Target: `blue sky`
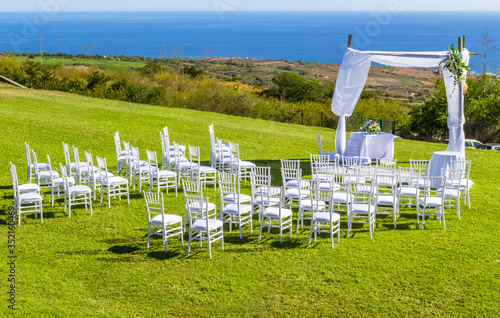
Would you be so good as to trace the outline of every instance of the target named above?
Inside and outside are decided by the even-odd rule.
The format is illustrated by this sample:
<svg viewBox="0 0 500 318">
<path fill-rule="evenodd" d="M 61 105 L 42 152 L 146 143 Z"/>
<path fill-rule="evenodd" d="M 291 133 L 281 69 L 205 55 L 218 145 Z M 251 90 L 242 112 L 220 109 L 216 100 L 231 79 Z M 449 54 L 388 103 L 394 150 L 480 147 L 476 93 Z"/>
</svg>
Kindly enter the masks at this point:
<svg viewBox="0 0 500 318">
<path fill-rule="evenodd" d="M 63 11 L 163 11 L 186 10 L 200 10 L 207 11 L 220 9 L 237 11 L 242 10 L 384 10 L 391 6 L 397 6 L 402 10 L 440 10 L 449 11 L 453 10 L 468 11 L 500 11 L 500 1 L 496 0 L 381 0 L 352 0 L 348 1 L 328 0 L 26 0 L 22 1 L 2 1 L 0 11 L 40 11 L 57 9 Z"/>
</svg>

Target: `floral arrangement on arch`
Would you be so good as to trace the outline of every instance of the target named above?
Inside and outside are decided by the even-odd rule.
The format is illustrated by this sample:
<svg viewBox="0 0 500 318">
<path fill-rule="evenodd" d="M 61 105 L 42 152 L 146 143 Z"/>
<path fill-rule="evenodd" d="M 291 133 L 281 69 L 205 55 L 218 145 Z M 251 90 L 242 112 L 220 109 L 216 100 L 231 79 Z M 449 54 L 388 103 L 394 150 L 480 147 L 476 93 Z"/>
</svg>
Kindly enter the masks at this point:
<svg viewBox="0 0 500 318">
<path fill-rule="evenodd" d="M 370 133 L 377 134 L 382 132 L 378 123 L 368 119 L 360 128 L 361 132 L 366 133 Z"/>
<path fill-rule="evenodd" d="M 446 59 L 442 60 L 439 65 L 443 64 L 443 67 L 447 69 L 451 73 L 454 78 L 454 85 L 459 85 L 462 81 L 466 86 L 465 80 L 467 73 L 470 69 L 466 64 L 462 61 L 460 52 L 456 49 L 452 43 L 449 48 Z M 465 90 L 464 93 L 465 95 Z"/>
</svg>

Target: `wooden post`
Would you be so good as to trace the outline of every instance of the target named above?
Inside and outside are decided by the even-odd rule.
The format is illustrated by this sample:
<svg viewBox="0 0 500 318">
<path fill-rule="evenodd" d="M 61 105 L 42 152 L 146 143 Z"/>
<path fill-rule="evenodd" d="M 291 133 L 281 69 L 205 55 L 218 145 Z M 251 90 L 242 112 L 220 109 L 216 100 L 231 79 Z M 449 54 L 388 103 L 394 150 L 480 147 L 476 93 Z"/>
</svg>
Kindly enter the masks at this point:
<svg viewBox="0 0 500 318">
<path fill-rule="evenodd" d="M 459 52 L 462 52 L 463 48 L 463 39 L 464 38 L 460 37 L 458 39 L 458 46 Z"/>
<path fill-rule="evenodd" d="M 351 48 L 352 36 L 352 34 L 348 34 L 348 40 L 347 47 L 350 48 Z"/>
<path fill-rule="evenodd" d="M 465 35 L 463 35 L 462 38 L 462 43 L 464 49 L 465 47 Z"/>
</svg>

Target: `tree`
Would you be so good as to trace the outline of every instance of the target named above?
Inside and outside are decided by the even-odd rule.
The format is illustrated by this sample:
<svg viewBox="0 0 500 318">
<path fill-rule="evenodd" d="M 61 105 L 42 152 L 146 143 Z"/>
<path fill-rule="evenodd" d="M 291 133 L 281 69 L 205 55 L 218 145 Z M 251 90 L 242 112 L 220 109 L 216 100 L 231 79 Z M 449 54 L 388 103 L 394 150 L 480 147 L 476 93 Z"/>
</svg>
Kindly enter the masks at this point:
<svg viewBox="0 0 500 318">
<path fill-rule="evenodd" d="M 495 40 L 491 38 L 489 34 L 488 25 L 485 25 L 485 30 L 482 39 L 477 40 L 481 43 L 481 47 L 477 48 L 475 48 L 478 52 L 479 56 L 482 58 L 483 62 L 483 73 L 487 73 L 486 72 L 489 68 L 487 65 L 487 57 L 492 54 L 498 51 L 498 50 L 495 45 L 491 44 L 496 41 Z"/>
</svg>

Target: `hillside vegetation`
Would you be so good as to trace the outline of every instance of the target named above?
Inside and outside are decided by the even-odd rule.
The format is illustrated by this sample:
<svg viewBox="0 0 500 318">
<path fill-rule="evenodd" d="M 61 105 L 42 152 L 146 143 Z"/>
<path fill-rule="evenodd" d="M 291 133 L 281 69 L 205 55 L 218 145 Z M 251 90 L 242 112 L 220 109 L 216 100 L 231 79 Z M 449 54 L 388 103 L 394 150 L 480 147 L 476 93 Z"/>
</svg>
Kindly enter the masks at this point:
<svg viewBox="0 0 500 318">
<path fill-rule="evenodd" d="M 16 227 L 16 316 L 31 317 L 194 317 L 262 317 L 308 317 L 312 316 L 367 317 L 379 316 L 494 317 L 500 313 L 500 240 L 498 186 L 491 178 L 500 174 L 500 159 L 495 151 L 466 149 L 466 158 L 472 160 L 471 178 L 475 183 L 471 192 L 471 210 L 463 205 L 459 222 L 454 210 L 446 209 L 446 231 L 435 218 L 428 218 L 424 231 L 417 226 L 415 209 L 403 207 L 395 230 L 389 217 L 378 217 L 373 239 L 369 239 L 368 226 L 356 226 L 347 238 L 345 214 L 341 220 L 341 239 L 332 250 L 327 237 L 321 236 L 311 247 L 307 246 L 309 231 L 308 222 L 280 245 L 278 231 L 273 231 L 258 242 L 258 220 L 254 217 L 253 234 L 244 226 L 242 240 L 237 230 L 224 230 L 225 250 L 217 243 L 212 247 L 213 259 L 209 260 L 206 245 L 202 248 L 194 243 L 191 256 L 187 257 L 187 244 L 182 247 L 178 239 L 169 239 L 169 252 L 165 255 L 161 239 L 152 239 L 150 249 L 146 250 L 147 218 L 143 198 L 138 190 L 131 190 L 131 204 L 113 199 L 111 209 L 96 200 L 93 215 L 81 208 L 74 208 L 70 219 L 63 211 L 63 203 L 59 198 L 53 208 L 49 205 L 50 193 L 44 192 L 44 223 L 30 215 L 23 215 L 21 225 Z M 7 238 L 6 213 L 12 199 L 11 181 L 7 171 L 9 160 L 16 164 L 20 181 L 26 178 L 25 141 L 35 150 L 40 161 L 49 154 L 54 168 L 64 159 L 61 142 L 77 146 L 82 156 L 84 150 L 106 158 L 113 172 L 116 157 L 112 135 L 119 130 L 121 138 L 138 147 L 143 158 L 147 149 L 160 152 L 159 130 L 168 125 L 171 140 L 187 145 L 200 146 L 203 161 L 209 158 L 208 125 L 214 124 L 216 137 L 239 143 L 242 158 L 273 169 L 273 183 L 280 185 L 279 158 L 301 158 L 305 177 L 310 174 L 308 158 L 310 153 L 317 153 L 316 132 L 322 133 L 324 150 L 333 151 L 334 133 L 331 129 L 267 121 L 185 109 L 161 107 L 92 98 L 60 92 L 17 89 L 0 84 L 0 115 L 5 135 L 0 140 L 0 166 L 5 168 L 0 175 L 0 236 Z M 428 159 L 434 151 L 445 149 L 445 145 L 407 140 L 395 140 L 395 156 L 400 166 L 409 166 L 409 159 Z M 177 198 L 171 191 L 165 198 L 167 213 L 184 215 L 183 195 L 181 190 Z M 219 192 L 207 187 L 205 195 L 219 206 Z M 7 272 L 7 253 L 0 253 L 1 272 Z M 0 317 L 13 317 L 5 301 L 0 310 Z M 250 194 L 250 185 L 242 183 L 242 192 Z"/>
</svg>

